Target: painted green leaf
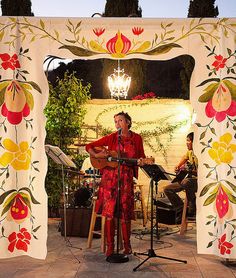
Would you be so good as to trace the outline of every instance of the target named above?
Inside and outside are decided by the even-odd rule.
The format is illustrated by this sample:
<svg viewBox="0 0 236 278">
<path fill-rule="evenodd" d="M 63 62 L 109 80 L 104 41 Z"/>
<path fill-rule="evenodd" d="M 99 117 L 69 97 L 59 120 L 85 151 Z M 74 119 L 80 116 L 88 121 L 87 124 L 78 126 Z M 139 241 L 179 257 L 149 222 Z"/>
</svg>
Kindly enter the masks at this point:
<svg viewBox="0 0 236 278">
<path fill-rule="evenodd" d="M 207 246 L 208 249 L 210 247 L 214 244 L 212 243 L 214 242 L 210 241 Z"/>
<path fill-rule="evenodd" d="M 214 183 L 210 183 L 203 187 L 202 191 L 200 193 L 200 197 L 204 196 L 209 190 L 210 188 L 218 184 L 216 183 L 218 182 L 212 182 Z"/>
<path fill-rule="evenodd" d="M 70 45 L 64 45 L 58 48 L 61 49 L 66 49 L 68 50 L 73 54 L 77 56 L 92 56 L 98 54 L 98 53 L 79 47 Z"/>
<path fill-rule="evenodd" d="M 229 90 L 231 94 L 232 98 L 232 99 L 236 100 L 236 85 L 231 82 L 232 81 L 227 80 L 223 80 L 223 82 L 225 85 Z"/>
<path fill-rule="evenodd" d="M 206 131 L 202 132 L 202 134 L 200 136 L 200 140 L 201 140 L 205 137 Z"/>
<path fill-rule="evenodd" d="M 41 226 L 40 224 L 39 226 L 33 229 L 33 232 L 36 232 Z"/>
<path fill-rule="evenodd" d="M 42 94 L 41 88 L 35 83 L 35 82 L 31 81 L 26 82 L 28 83 L 36 90 L 41 94 Z"/>
<path fill-rule="evenodd" d="M 209 196 L 205 201 L 203 205 L 204 206 L 206 206 L 212 203 L 216 198 L 216 195 L 218 194 L 213 194 Z"/>
<path fill-rule="evenodd" d="M 15 197 L 17 194 L 17 192 L 15 192 L 7 198 L 3 205 L 3 207 L 9 206 L 8 205 L 11 201 L 12 203 L 12 201 Z"/>
<path fill-rule="evenodd" d="M 40 19 L 40 25 L 42 28 L 43 30 L 45 27 L 45 25 L 42 19 Z"/>
<path fill-rule="evenodd" d="M 12 205 L 14 201 L 14 199 L 12 199 L 11 202 L 9 202 L 7 206 L 3 208 L 5 209 L 2 210 L 1 216 L 3 216 L 8 210 L 9 212 L 9 210 Z"/>
<path fill-rule="evenodd" d="M 146 41 L 142 43 L 142 45 L 132 52 L 132 51 L 129 53 L 141 53 L 145 51 L 149 48 L 151 44 L 150 41 Z"/>
<path fill-rule="evenodd" d="M 6 192 L 3 193 L 0 197 L 0 204 L 2 204 L 7 196 L 13 192 L 17 192 L 15 191 L 17 190 L 14 189 L 10 190 Z"/>
<path fill-rule="evenodd" d="M 34 197 L 30 189 L 26 187 L 24 187 L 20 189 L 19 192 L 21 191 L 25 191 L 24 190 L 28 192 L 30 195 L 31 199 L 34 204 L 39 204 L 41 203 L 37 201 Z"/>
<path fill-rule="evenodd" d="M 171 44 L 167 44 L 160 46 L 156 47 L 156 48 L 149 51 L 143 53 L 143 54 L 152 55 L 158 55 L 162 54 L 167 53 L 173 49 L 174 48 L 181 48 L 183 47 L 175 43 L 169 43 Z"/>
<path fill-rule="evenodd" d="M 76 40 L 71 40 L 65 39 L 67 42 L 75 44 L 73 43 L 76 43 Z"/>
<path fill-rule="evenodd" d="M 228 197 L 230 202 L 236 204 L 236 197 L 232 195 L 233 194 L 226 192 L 228 193 L 226 193 Z"/>
<path fill-rule="evenodd" d="M 211 78 L 206 80 L 205 80 L 198 85 L 196 86 L 198 87 L 202 86 L 210 82 L 215 82 L 213 81 L 220 82 L 220 79 L 218 78 Z"/>
<path fill-rule="evenodd" d="M 3 38 L 5 33 L 3 29 L 0 33 L 0 41 L 2 41 L 2 37 Z"/>
<path fill-rule="evenodd" d="M 214 218 L 214 216 L 212 215 L 208 215 L 207 218 L 210 219 Z"/>
<path fill-rule="evenodd" d="M 212 83 L 214 84 L 210 84 L 206 89 L 203 90 L 207 92 L 205 93 L 199 97 L 198 101 L 201 102 L 208 102 L 211 98 L 212 100 L 213 95 L 219 86 L 219 83 Z"/>
<path fill-rule="evenodd" d="M 92 41 L 89 42 L 89 47 L 90 45 L 91 49 L 99 53 L 106 53 L 107 51 L 101 44 L 97 42 L 92 40 Z M 82 42 L 85 43 L 85 40 L 83 36 Z"/>
<path fill-rule="evenodd" d="M 10 82 L 8 81 L 4 81 L 0 83 L 0 107 L 3 103 L 5 98 L 5 93 L 7 85 L 8 86 Z"/>
<path fill-rule="evenodd" d="M 32 109 L 33 111 L 34 105 L 34 99 L 32 95 L 29 91 L 25 90 L 24 92 L 26 99 L 26 101 L 31 111 Z"/>
<path fill-rule="evenodd" d="M 1 90 L 0 93 L 0 106 L 4 103 L 5 97 L 5 90 Z"/>
<path fill-rule="evenodd" d="M 13 17 L 9 17 L 10 20 L 15 23 L 17 20 L 17 19 Z"/>
<path fill-rule="evenodd" d="M 230 182 L 226 180 L 225 182 L 229 185 L 234 192 L 236 192 L 236 186 Z"/>
</svg>

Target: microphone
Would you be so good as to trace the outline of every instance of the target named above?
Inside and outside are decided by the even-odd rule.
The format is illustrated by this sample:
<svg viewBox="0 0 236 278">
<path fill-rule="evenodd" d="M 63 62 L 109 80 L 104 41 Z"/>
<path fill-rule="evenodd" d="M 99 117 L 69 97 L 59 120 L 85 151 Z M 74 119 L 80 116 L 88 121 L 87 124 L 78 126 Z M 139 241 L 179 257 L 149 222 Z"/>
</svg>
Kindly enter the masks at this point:
<svg viewBox="0 0 236 278">
<path fill-rule="evenodd" d="M 120 160 L 118 158 L 114 158 L 110 156 L 107 158 L 107 161 L 112 162 L 114 161 L 117 162 Z"/>
<path fill-rule="evenodd" d="M 118 136 L 121 136 L 122 132 L 122 128 L 118 128 L 117 130 L 118 134 Z"/>
</svg>

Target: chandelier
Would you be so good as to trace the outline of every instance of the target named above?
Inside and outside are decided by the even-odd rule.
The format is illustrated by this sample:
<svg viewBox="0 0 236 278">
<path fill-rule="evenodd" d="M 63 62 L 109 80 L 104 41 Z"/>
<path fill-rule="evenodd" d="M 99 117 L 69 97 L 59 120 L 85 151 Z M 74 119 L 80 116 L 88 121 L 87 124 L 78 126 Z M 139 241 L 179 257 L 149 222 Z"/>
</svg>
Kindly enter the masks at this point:
<svg viewBox="0 0 236 278">
<path fill-rule="evenodd" d="M 114 98 L 119 100 L 120 98 L 124 98 L 126 99 L 130 85 L 131 81 L 131 77 L 124 73 L 124 69 L 120 69 L 120 60 L 118 60 L 118 69 L 114 69 L 114 73 L 109 76 L 108 77 L 108 86 L 111 94 L 111 98 Z"/>
</svg>

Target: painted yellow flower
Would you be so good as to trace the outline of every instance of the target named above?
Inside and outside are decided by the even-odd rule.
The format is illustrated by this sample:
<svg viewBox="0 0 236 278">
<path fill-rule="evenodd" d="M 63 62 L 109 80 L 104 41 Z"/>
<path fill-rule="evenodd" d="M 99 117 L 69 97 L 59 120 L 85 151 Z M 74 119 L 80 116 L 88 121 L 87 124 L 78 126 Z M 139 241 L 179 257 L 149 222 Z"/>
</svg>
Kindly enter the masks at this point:
<svg viewBox="0 0 236 278">
<path fill-rule="evenodd" d="M 6 166 L 10 165 L 16 170 L 28 170 L 31 162 L 31 157 L 32 155 L 31 150 L 27 141 L 23 141 L 18 145 L 11 140 L 12 139 L 6 138 L 8 139 L 4 139 L 2 144 L 6 151 L 0 156 L 0 164 L 4 167 L 8 167 Z"/>
<path fill-rule="evenodd" d="M 236 144 L 230 144 L 230 143 L 232 139 L 232 135 L 229 133 L 225 133 L 225 134 L 221 136 L 219 141 L 216 141 L 212 143 L 212 147 L 208 152 L 209 156 L 218 164 L 225 163 L 230 164 L 233 159 L 233 153 L 236 152 Z"/>
</svg>

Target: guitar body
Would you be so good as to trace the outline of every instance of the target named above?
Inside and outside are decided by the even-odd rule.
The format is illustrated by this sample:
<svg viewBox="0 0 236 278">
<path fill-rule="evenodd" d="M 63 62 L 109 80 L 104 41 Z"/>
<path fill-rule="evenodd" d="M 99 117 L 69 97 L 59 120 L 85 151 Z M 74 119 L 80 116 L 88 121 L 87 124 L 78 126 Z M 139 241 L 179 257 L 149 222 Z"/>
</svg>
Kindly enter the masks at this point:
<svg viewBox="0 0 236 278">
<path fill-rule="evenodd" d="M 172 181 L 171 183 L 178 182 L 179 182 L 179 183 L 189 175 L 189 171 L 185 170 L 180 170 L 176 175 L 176 176 Z"/>
<path fill-rule="evenodd" d="M 118 166 L 118 162 L 114 161 L 109 161 L 108 162 L 107 157 L 101 158 L 96 158 L 92 156 L 90 156 L 90 160 L 93 167 L 97 169 L 101 169 L 106 167 L 108 166 L 114 168 L 116 168 Z M 100 151 L 104 150 L 104 147 L 95 147 L 94 150 L 97 153 L 102 152 Z M 109 151 L 109 156 L 116 157 L 117 157 L 117 152 L 115 151 Z"/>
</svg>

